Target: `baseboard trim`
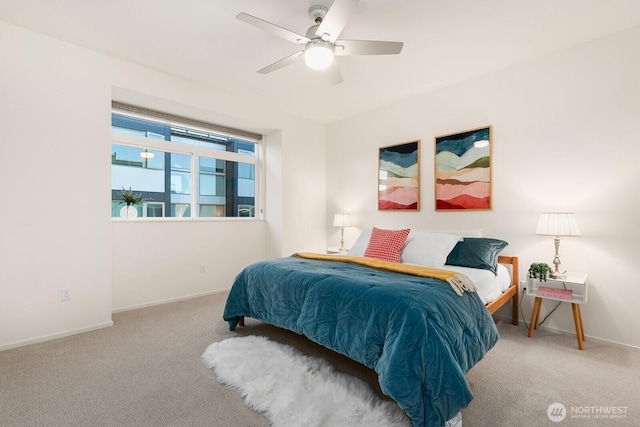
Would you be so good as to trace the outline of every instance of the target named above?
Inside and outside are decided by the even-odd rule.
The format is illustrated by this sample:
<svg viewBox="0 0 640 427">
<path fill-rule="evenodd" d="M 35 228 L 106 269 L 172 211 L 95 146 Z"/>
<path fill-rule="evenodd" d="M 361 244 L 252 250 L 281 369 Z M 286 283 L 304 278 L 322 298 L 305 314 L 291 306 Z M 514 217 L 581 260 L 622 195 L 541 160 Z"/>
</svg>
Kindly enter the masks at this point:
<svg viewBox="0 0 640 427">
<path fill-rule="evenodd" d="M 162 300 L 155 301 L 147 303 L 139 304 L 123 307 L 112 309 L 112 314 L 128 311 L 150 307 L 175 302 L 196 298 L 204 296 L 222 293 L 230 291 L 228 289 L 224 289 L 220 290 L 209 291 L 201 293 L 194 294 L 173 298 Z"/>
<path fill-rule="evenodd" d="M 591 341 L 593 342 L 622 348 L 638 352 L 640 352 L 640 347 L 614 341 L 604 339 L 585 334 L 585 341 Z M 558 333 L 563 335 L 575 337 L 576 334 L 575 330 L 571 331 L 556 328 L 542 325 L 538 325 L 537 329 L 544 330 L 549 332 Z M 511 317 L 503 316 L 494 316 L 493 317 L 498 320 L 501 320 L 506 322 L 511 323 Z M 529 321 L 527 319 L 527 324 Z M 522 322 L 522 319 L 519 320 Z"/>
<path fill-rule="evenodd" d="M 0 351 L 3 351 L 11 349 L 25 346 L 38 343 L 52 340 L 82 333 L 88 332 L 113 326 L 113 321 L 107 322 L 82 328 L 75 329 L 53 334 L 39 337 L 27 340 L 15 342 L 3 345 L 0 345 Z"/>
</svg>

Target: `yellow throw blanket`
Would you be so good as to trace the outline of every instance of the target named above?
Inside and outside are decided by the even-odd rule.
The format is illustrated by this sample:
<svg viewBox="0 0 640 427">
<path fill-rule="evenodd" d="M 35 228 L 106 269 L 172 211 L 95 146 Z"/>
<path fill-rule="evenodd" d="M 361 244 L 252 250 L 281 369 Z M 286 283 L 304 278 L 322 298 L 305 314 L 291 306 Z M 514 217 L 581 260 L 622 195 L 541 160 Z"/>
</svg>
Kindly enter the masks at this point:
<svg viewBox="0 0 640 427">
<path fill-rule="evenodd" d="M 457 295 L 461 296 L 464 291 L 475 292 L 476 288 L 475 284 L 464 274 L 452 271 L 410 264 L 395 263 L 371 258 L 342 255 L 332 255 L 304 252 L 300 252 L 293 255 L 302 258 L 319 260 L 336 261 L 357 264 L 388 271 L 414 275 L 423 277 L 434 278 L 449 283 Z"/>
</svg>

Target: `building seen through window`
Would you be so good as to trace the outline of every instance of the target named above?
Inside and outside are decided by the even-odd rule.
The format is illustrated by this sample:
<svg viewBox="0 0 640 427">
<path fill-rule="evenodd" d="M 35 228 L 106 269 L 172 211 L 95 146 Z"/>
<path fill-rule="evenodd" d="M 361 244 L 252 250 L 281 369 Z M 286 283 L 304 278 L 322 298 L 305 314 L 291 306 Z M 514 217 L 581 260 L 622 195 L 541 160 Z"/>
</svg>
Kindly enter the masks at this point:
<svg viewBox="0 0 640 427">
<path fill-rule="evenodd" d="M 111 158 L 112 183 L 111 187 L 112 217 L 121 217 L 122 189 L 130 190 L 143 201 L 135 206 L 139 217 L 255 217 L 256 169 L 256 143 L 204 131 L 123 116 L 113 113 L 112 118 L 112 132 L 113 138 Z"/>
</svg>

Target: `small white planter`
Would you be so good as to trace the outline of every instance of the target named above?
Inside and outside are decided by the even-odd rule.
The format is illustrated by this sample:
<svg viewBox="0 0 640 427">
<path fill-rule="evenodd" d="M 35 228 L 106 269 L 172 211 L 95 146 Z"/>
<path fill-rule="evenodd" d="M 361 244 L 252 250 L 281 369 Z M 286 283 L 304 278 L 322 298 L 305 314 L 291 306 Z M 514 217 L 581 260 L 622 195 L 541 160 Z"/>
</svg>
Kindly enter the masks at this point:
<svg viewBox="0 0 640 427">
<path fill-rule="evenodd" d="M 120 213 L 120 217 L 125 218 L 136 218 L 138 215 L 137 209 L 132 205 L 128 206 L 125 206 L 121 208 Z"/>
</svg>

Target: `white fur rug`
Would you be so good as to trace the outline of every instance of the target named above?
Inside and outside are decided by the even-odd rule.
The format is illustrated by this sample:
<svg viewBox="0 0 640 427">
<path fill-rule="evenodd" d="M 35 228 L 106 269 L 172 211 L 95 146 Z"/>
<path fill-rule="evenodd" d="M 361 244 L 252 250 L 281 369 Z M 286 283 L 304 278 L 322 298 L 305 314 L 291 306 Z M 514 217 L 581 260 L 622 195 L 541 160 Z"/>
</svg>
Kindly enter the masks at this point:
<svg viewBox="0 0 640 427">
<path fill-rule="evenodd" d="M 306 356 L 292 347 L 274 342 L 259 336 L 230 338 L 210 345 L 201 357 L 206 365 L 213 369 L 219 381 L 236 389 L 243 395 L 248 406 L 264 414 L 274 427 L 306 426 L 311 427 L 374 427 L 405 427 L 411 425 L 410 420 L 394 402 L 381 400 L 369 385 L 358 378 L 337 372 L 329 363 L 322 359 Z"/>
</svg>

